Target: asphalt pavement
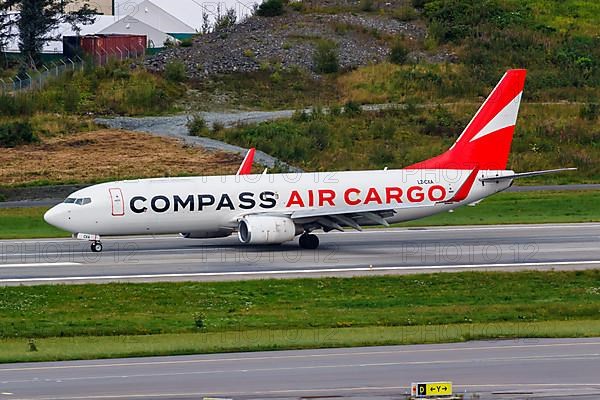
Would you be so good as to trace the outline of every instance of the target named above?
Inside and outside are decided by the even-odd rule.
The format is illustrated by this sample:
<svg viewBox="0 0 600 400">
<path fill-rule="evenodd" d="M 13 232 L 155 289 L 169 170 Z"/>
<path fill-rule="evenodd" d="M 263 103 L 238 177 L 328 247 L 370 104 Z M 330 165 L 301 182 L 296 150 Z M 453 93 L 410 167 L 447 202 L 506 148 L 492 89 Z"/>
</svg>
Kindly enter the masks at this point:
<svg viewBox="0 0 600 400">
<path fill-rule="evenodd" d="M 580 339 L 535 339 L 473 342 L 455 344 L 423 345 L 223 354 L 25 364 L 9 364 L 0 366 L 0 400 L 151 399 L 201 399 L 205 398 L 258 399 L 400 399 L 405 397 L 412 382 L 452 381 L 455 393 L 463 394 L 465 399 L 525 399 L 534 398 L 591 400 L 600 398 L 600 338 L 584 338 Z"/>
<path fill-rule="evenodd" d="M 296 241 L 276 246 L 249 246 L 241 244 L 235 236 L 222 239 L 186 239 L 174 236 L 119 238 L 103 238 L 104 249 L 103 253 L 91 253 L 88 242 L 66 239 L 0 241 L 0 285 L 130 281 L 233 280 L 264 278 L 277 278 L 420 273 L 474 270 L 503 270 L 514 271 L 527 269 L 550 270 L 600 268 L 600 223 L 583 224 L 562 224 L 373 229 L 362 232 L 349 231 L 320 234 L 321 246 L 317 251 L 300 249 Z"/>
</svg>

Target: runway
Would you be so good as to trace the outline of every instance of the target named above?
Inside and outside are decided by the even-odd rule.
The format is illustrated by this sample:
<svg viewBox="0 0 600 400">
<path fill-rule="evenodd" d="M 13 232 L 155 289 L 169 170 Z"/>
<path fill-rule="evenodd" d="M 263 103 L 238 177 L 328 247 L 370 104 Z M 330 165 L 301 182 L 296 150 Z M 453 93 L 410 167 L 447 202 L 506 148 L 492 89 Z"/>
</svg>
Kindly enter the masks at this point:
<svg viewBox="0 0 600 400">
<path fill-rule="evenodd" d="M 344 276 L 470 270 L 575 269 L 600 268 L 600 224 L 585 224 L 567 224 L 379 229 L 355 232 L 320 234 L 321 246 L 318 251 L 302 250 L 293 242 L 278 246 L 247 246 L 240 244 L 236 237 L 206 240 L 191 240 L 173 236 L 103 239 L 104 253 L 91 253 L 88 243 L 67 239 L 46 240 L 0 241 L 0 285 L 129 281 L 219 280 L 285 277 Z"/>
<path fill-rule="evenodd" d="M 471 342 L 457 344 L 423 345 L 226 354 L 27 364 L 11 364 L 0 366 L 0 399 L 74 400 L 83 399 L 200 399 L 204 397 L 246 399 L 350 398 L 357 399 L 398 399 L 408 392 L 411 382 L 448 380 L 453 382 L 455 393 L 465 394 L 465 399 L 483 399 L 564 398 L 577 395 L 579 399 L 597 399 L 600 395 L 600 338 L 542 340 L 538 339 Z"/>
</svg>

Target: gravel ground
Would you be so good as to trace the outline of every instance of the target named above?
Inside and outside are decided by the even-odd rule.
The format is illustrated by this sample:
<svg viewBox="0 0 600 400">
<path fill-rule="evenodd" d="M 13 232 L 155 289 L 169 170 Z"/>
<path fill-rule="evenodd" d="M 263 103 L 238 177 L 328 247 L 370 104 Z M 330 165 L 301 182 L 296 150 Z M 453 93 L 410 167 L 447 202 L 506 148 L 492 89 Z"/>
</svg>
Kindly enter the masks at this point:
<svg viewBox="0 0 600 400">
<path fill-rule="evenodd" d="M 200 146 L 209 150 L 220 150 L 238 154 L 245 156 L 247 149 L 220 141 L 204 137 L 188 136 L 187 122 L 194 117 L 190 115 L 177 115 L 175 116 L 153 117 L 134 118 L 130 117 L 102 118 L 95 119 L 96 123 L 112 128 L 144 132 L 161 136 L 174 137 L 178 138 L 190 145 Z M 285 118 L 290 118 L 295 110 L 283 110 L 266 112 L 257 111 L 251 112 L 234 112 L 226 113 L 202 112 L 195 114 L 201 116 L 211 128 L 215 122 L 220 122 L 226 127 L 231 127 L 241 123 L 256 123 Z M 286 168 L 291 172 L 302 172 L 299 168 L 290 165 L 257 149 L 255 157 L 255 162 L 270 168 L 277 166 Z"/>
</svg>

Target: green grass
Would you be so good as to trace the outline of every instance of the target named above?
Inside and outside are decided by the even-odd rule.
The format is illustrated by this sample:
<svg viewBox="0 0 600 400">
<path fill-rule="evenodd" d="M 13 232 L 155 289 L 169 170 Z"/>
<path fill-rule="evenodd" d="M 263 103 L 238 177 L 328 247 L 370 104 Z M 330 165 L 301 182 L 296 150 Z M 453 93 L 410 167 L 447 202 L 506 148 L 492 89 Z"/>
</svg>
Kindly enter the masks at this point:
<svg viewBox="0 0 600 400">
<path fill-rule="evenodd" d="M 101 114 L 108 115 L 155 115 L 178 111 L 175 102 L 185 93 L 185 87 L 179 83 L 168 80 L 157 74 L 152 74 L 141 68 L 132 70 L 127 63 L 112 63 L 98 68 L 88 67 L 83 71 L 70 72 L 50 82 L 41 91 L 24 93 L 13 96 L 0 96 L 0 116 L 12 118 L 19 117 L 26 118 L 41 113 L 63 113 L 69 115 Z"/>
<path fill-rule="evenodd" d="M 381 326 L 403 326 L 470 323 L 527 322 L 598 319 L 600 309 L 600 270 L 568 272 L 550 272 L 486 273 L 470 272 L 345 279 L 337 278 L 227 282 L 196 282 L 174 283 L 6 287 L 0 288 L 0 338 L 136 335 L 170 333 L 216 332 L 236 330 L 335 328 Z M 198 320 L 202 320 L 202 329 L 197 328 Z"/>
<path fill-rule="evenodd" d="M 491 224 L 550 223 L 600 222 L 600 191 L 567 191 L 545 192 L 501 193 L 491 197 L 474 207 L 465 206 L 456 210 L 452 213 L 445 213 L 422 219 L 400 224 L 398 226 L 470 225 Z M 0 209 L 0 239 L 17 239 L 59 237 L 69 237 L 68 233 L 49 226 L 43 219 L 43 215 L 48 209 L 43 207 L 35 208 Z"/>
<path fill-rule="evenodd" d="M 504 322 L 485 324 L 473 323 L 467 324 L 388 327 L 384 326 L 357 328 L 323 328 L 283 330 L 272 329 L 219 332 L 97 337 L 91 336 L 34 339 L 37 351 L 29 351 L 29 341 L 25 339 L 8 339 L 0 340 L 0 363 L 71 360 L 217 353 L 245 351 L 258 351 L 292 349 L 419 344 L 426 343 L 445 343 L 472 340 L 483 340 L 527 338 L 600 337 L 600 320 L 570 320 L 566 321 L 532 322 Z"/>
<path fill-rule="evenodd" d="M 70 234 L 46 224 L 43 218 L 44 213 L 49 209 L 44 207 L 36 207 L 34 208 L 26 208 L 0 209 L 0 239 L 21 239 L 36 238 L 59 237 L 65 237 L 70 236 Z"/>
<path fill-rule="evenodd" d="M 399 225 L 418 226 L 451 225 L 508 224 L 590 222 L 600 222 L 600 191 L 565 191 L 561 192 L 543 191 L 541 192 L 521 192 L 501 193 L 487 199 L 475 206 L 462 207 L 451 213 L 445 213 L 422 219 Z"/>
<path fill-rule="evenodd" d="M 238 282 L 204 282 L 7 287 L 0 288 L 0 360 L 87 358 L 138 355 L 314 347 L 439 342 L 486 338 L 583 336 L 600 335 L 600 270 L 561 272 L 468 272 L 380 277 L 242 281 Z M 36 338 L 39 351 L 33 354 L 26 353 L 28 338 Z"/>
<path fill-rule="evenodd" d="M 479 106 L 475 103 L 459 103 L 446 106 L 420 106 L 410 102 L 406 109 L 339 115 L 334 108 L 331 115 L 316 112 L 312 115 L 298 113 L 291 119 L 268 122 L 209 132 L 210 137 L 247 148 L 255 147 L 284 161 L 308 171 L 326 171 L 395 168 L 402 168 L 442 153 L 448 149 L 457 138 Z M 512 147 L 508 168 L 517 171 L 531 171 L 563 167 L 578 167 L 578 172 L 540 177 L 529 182 L 591 183 L 600 181 L 600 129 L 596 120 L 589 120 L 580 116 L 582 106 L 577 104 L 555 105 L 557 104 L 523 104 Z"/>
</svg>

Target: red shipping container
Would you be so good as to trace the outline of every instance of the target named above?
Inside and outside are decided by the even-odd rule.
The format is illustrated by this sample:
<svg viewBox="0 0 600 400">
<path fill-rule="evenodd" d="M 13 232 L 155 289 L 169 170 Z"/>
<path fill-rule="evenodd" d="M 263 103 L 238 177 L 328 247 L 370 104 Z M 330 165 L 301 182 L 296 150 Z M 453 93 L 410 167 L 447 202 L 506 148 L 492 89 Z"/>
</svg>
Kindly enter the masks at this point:
<svg viewBox="0 0 600 400">
<path fill-rule="evenodd" d="M 129 35 L 111 34 L 109 35 L 98 35 L 82 36 L 80 39 L 80 46 L 84 53 L 94 57 L 126 57 L 135 54 L 142 54 L 145 50 L 148 38 L 144 35 Z"/>
</svg>

